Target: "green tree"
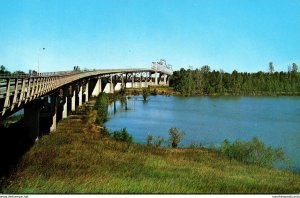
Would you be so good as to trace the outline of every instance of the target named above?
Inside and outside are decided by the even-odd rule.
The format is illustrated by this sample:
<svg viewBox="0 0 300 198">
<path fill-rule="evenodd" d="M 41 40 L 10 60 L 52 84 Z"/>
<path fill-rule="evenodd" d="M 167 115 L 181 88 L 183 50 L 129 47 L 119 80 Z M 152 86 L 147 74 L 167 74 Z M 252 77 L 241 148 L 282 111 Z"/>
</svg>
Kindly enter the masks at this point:
<svg viewBox="0 0 300 198">
<path fill-rule="evenodd" d="M 150 134 L 148 134 L 147 139 L 147 145 L 149 146 L 153 145 L 153 136 Z"/>
<path fill-rule="evenodd" d="M 185 132 L 180 131 L 178 128 L 174 127 L 173 127 L 169 129 L 169 134 L 170 138 L 169 139 L 171 143 L 172 147 L 173 148 L 177 148 L 178 146 L 178 145 L 182 139 L 185 134 Z"/>
<path fill-rule="evenodd" d="M 0 67 L 0 74 L 8 75 L 11 73 L 4 67 L 6 66 L 2 65 Z"/>
<path fill-rule="evenodd" d="M 269 70 L 270 74 L 273 74 L 274 72 L 274 67 L 273 62 L 269 62 Z"/>
<path fill-rule="evenodd" d="M 292 72 L 297 73 L 298 71 L 298 65 L 295 63 L 293 63 L 292 66 Z"/>
<path fill-rule="evenodd" d="M 206 65 L 205 65 L 201 67 L 201 71 L 206 74 L 210 72 L 210 66 Z"/>
<path fill-rule="evenodd" d="M 25 72 L 18 70 L 16 71 L 15 71 L 11 74 L 18 75 L 22 75 L 27 74 Z"/>
<path fill-rule="evenodd" d="M 289 72 L 274 72 L 274 67 L 272 62 L 270 62 L 270 72 L 264 72 L 260 71 L 256 73 L 244 73 L 234 70 L 231 74 L 223 71 L 210 71 L 210 67 L 206 65 L 200 69 L 190 70 L 181 69 L 174 72 L 170 84 L 174 89 L 183 95 L 204 94 L 212 95 L 213 94 L 221 94 L 244 95 L 267 95 L 281 93 L 297 94 L 300 93 L 300 78 L 298 78 L 298 67 L 296 63 L 293 64 L 293 68 L 289 66 Z M 271 71 L 273 75 L 270 75 Z"/>
</svg>

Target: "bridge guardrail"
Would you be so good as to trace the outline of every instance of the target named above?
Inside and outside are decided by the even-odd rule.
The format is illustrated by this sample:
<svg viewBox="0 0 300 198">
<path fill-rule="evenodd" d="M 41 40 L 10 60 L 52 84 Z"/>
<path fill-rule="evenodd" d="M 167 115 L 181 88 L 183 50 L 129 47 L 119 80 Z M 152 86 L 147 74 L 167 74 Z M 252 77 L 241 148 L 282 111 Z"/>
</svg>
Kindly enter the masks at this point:
<svg viewBox="0 0 300 198">
<path fill-rule="evenodd" d="M 50 72 L 37 73 L 25 74 L 0 74 L 0 78 L 26 78 L 37 77 L 41 77 L 58 76 L 62 76 L 66 75 L 77 74 L 89 71 L 94 71 L 92 70 L 84 70 L 82 71 L 66 71 Z"/>
</svg>

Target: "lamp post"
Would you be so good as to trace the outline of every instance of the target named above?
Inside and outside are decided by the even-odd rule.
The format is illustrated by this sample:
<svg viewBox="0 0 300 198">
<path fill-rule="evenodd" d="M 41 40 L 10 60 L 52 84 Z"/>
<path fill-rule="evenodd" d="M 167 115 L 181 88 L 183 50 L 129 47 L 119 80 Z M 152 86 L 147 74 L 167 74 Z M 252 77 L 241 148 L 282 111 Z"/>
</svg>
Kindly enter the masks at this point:
<svg viewBox="0 0 300 198">
<path fill-rule="evenodd" d="M 40 60 L 39 62 L 40 56 L 41 51 L 47 49 L 45 48 L 39 48 L 38 55 L 38 65 L 37 72 L 39 75 L 39 64 Z"/>
</svg>

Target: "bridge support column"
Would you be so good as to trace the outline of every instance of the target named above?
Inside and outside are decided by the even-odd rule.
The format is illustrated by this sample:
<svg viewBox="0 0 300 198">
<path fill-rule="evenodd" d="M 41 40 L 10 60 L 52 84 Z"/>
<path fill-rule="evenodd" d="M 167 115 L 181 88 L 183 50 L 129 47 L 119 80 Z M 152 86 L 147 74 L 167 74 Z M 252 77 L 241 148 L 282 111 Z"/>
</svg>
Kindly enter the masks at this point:
<svg viewBox="0 0 300 198">
<path fill-rule="evenodd" d="M 113 79 L 113 75 L 110 75 L 110 93 L 114 93 L 114 86 Z"/>
<path fill-rule="evenodd" d="M 27 104 L 24 108 L 24 120 L 25 126 L 29 133 L 28 134 L 28 139 L 33 142 L 37 140 L 39 136 L 39 120 L 40 106 L 39 101 L 32 101 L 31 103 Z"/>
<path fill-rule="evenodd" d="M 128 76 L 127 72 L 125 75 L 125 83 L 124 86 L 125 84 L 124 88 L 127 88 Z"/>
<path fill-rule="evenodd" d="M 157 72 L 155 72 L 155 85 L 158 85 L 157 74 Z"/>
<path fill-rule="evenodd" d="M 62 116 L 63 120 L 65 118 L 67 118 L 68 112 L 68 108 L 67 110 L 68 104 L 68 97 L 66 96 L 64 96 L 64 100 L 63 109 Z"/>
<path fill-rule="evenodd" d="M 78 96 L 79 98 L 79 102 L 78 106 L 82 106 L 82 91 L 83 93 L 82 89 L 82 85 L 80 85 Z"/>
<path fill-rule="evenodd" d="M 135 79 L 134 81 L 135 76 L 133 72 L 132 74 L 132 88 L 134 88 L 134 83 Z"/>
<path fill-rule="evenodd" d="M 161 78 L 162 74 L 160 72 L 159 75 L 157 76 L 159 76 L 157 80 L 157 85 L 160 85 L 161 83 Z"/>
<path fill-rule="evenodd" d="M 76 109 L 76 92 L 77 91 L 73 90 L 73 95 L 71 99 L 71 111 L 75 111 Z"/>
<path fill-rule="evenodd" d="M 101 78 L 98 78 L 97 82 L 93 90 L 92 95 L 93 96 L 97 96 L 101 93 L 102 87 L 101 82 Z"/>
<path fill-rule="evenodd" d="M 153 85 L 152 84 L 151 72 L 149 72 L 148 75 L 148 80 L 146 85 L 148 88 L 149 85 Z"/>
<path fill-rule="evenodd" d="M 145 87 L 148 87 L 148 75 L 149 74 L 145 73 Z"/>
<path fill-rule="evenodd" d="M 166 85 L 169 86 L 169 83 L 170 79 L 167 75 L 166 77 Z"/>
<path fill-rule="evenodd" d="M 121 88 L 124 88 L 124 77 L 122 73 L 121 76 Z"/>
<path fill-rule="evenodd" d="M 57 123 L 57 97 L 58 97 L 57 95 L 53 95 L 52 97 L 51 95 L 51 110 L 53 111 L 52 114 L 52 124 L 50 128 L 50 133 L 56 131 Z"/>
<path fill-rule="evenodd" d="M 139 87 L 142 88 L 142 81 L 143 77 L 141 72 L 140 75 L 140 80 Z"/>
<path fill-rule="evenodd" d="M 85 91 L 85 102 L 88 102 L 89 98 L 89 81 L 88 79 L 86 84 Z"/>
</svg>

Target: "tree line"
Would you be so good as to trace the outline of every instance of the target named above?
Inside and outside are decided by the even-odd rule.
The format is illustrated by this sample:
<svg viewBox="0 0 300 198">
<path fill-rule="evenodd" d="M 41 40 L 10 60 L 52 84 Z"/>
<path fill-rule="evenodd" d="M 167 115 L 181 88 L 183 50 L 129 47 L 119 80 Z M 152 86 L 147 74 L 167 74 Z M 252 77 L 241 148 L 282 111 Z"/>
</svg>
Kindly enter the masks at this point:
<svg viewBox="0 0 300 198">
<path fill-rule="evenodd" d="M 255 73 L 239 72 L 235 70 L 231 73 L 224 72 L 223 70 L 217 71 L 215 70 L 211 71 L 210 66 L 206 65 L 198 69 L 181 69 L 178 71 L 174 71 L 173 75 L 170 80 L 170 86 L 183 95 L 254 95 L 300 95 L 300 81 L 297 64 L 293 63 L 292 67 L 288 67 L 288 72 L 275 72 L 272 61 L 269 64 L 269 72 L 264 72 L 260 71 Z"/>
</svg>

